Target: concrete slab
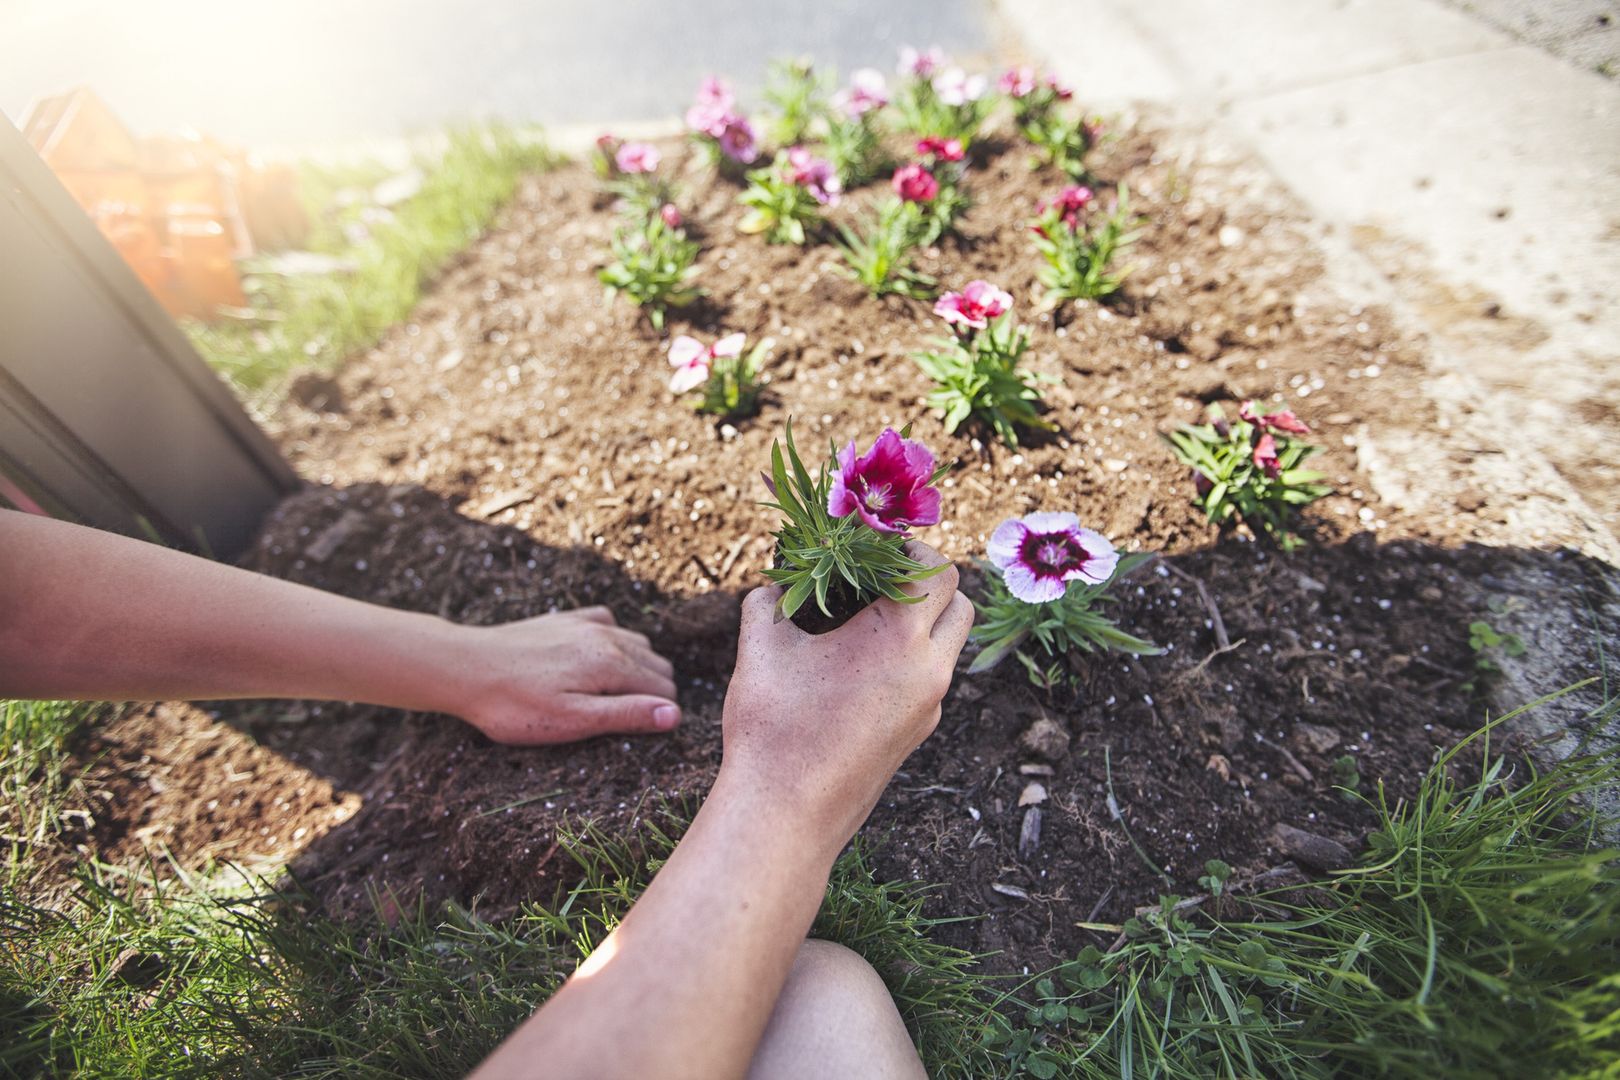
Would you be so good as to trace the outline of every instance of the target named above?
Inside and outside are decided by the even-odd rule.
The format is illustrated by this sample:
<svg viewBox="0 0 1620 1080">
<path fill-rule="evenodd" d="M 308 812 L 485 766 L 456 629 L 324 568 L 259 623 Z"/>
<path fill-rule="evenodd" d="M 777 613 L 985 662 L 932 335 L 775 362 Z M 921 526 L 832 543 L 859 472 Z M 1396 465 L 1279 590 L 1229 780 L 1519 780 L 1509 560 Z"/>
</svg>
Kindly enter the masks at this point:
<svg viewBox="0 0 1620 1080">
<path fill-rule="evenodd" d="M 1389 296 L 1434 337 L 1435 386 L 1467 413 L 1471 407 L 1518 450 L 1541 453 L 1553 465 L 1574 514 L 1589 522 L 1608 551 L 1620 522 L 1620 375 L 1620 277 L 1620 85 L 1531 46 L 1436 0 L 1247 0 L 1242 4 L 1186 0 L 1101 0 L 1079 9 L 1060 0 L 1000 0 L 1007 21 L 1090 103 L 1116 106 L 1144 100 L 1164 104 L 1181 123 L 1246 147 L 1270 167 L 1335 235 L 1345 258 L 1364 260 L 1363 273 L 1386 280 Z"/>
<path fill-rule="evenodd" d="M 1132 0 L 1126 7 L 1129 19 L 1171 60 L 1186 91 L 1215 103 L 1331 81 L 1430 60 L 1510 47 L 1517 43 L 1511 37 L 1461 13 L 1439 5 L 1408 0 L 1302 0 L 1211 3 L 1207 0 Z"/>
</svg>

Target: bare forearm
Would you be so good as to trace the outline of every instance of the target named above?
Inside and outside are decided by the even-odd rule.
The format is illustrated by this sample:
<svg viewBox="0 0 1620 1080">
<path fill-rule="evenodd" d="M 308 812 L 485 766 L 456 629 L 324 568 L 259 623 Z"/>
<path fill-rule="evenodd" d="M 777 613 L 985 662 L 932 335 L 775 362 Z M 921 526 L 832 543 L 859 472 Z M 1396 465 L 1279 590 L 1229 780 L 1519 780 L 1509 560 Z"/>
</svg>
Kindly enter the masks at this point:
<svg viewBox="0 0 1620 1080">
<path fill-rule="evenodd" d="M 799 947 L 816 913 L 840 842 L 786 812 L 786 802 L 738 787 L 723 774 L 683 840 L 626 919 L 544 1008 L 515 1033 L 476 1074 L 477 1080 L 513 1080 L 520 1077 L 740 1077 L 745 1073 Z"/>
<path fill-rule="evenodd" d="M 163 549 L 156 545 L 0 510 L 0 696 L 146 700 L 284 696 L 369 701 L 425 710 L 444 706 L 433 690 L 431 672 L 444 666 L 456 644 L 453 627 L 434 617 L 390 610 Z"/>
</svg>

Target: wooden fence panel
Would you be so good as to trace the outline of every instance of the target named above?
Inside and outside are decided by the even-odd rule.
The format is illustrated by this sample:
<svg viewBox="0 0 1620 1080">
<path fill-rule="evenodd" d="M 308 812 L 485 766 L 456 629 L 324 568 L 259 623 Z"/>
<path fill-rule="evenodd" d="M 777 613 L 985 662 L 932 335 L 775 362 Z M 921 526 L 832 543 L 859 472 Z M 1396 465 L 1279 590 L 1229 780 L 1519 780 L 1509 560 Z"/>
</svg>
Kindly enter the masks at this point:
<svg viewBox="0 0 1620 1080">
<path fill-rule="evenodd" d="M 0 119 L 0 482 L 0 499 L 32 501 L 54 516 L 230 558 L 246 546 L 264 513 L 299 481 L 220 378 L 214 374 L 16 130 Z"/>
</svg>

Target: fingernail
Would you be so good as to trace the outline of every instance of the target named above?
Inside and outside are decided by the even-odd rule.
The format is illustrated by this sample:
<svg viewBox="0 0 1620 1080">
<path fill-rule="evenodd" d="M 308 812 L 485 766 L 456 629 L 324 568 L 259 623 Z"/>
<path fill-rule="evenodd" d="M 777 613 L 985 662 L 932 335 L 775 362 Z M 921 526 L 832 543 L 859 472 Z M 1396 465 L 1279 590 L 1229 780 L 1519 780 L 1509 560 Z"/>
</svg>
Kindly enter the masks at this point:
<svg viewBox="0 0 1620 1080">
<path fill-rule="evenodd" d="M 678 707 L 673 705 L 663 705 L 656 708 L 653 713 L 654 726 L 660 730 L 668 730 L 674 728 L 680 721 L 680 711 Z"/>
</svg>

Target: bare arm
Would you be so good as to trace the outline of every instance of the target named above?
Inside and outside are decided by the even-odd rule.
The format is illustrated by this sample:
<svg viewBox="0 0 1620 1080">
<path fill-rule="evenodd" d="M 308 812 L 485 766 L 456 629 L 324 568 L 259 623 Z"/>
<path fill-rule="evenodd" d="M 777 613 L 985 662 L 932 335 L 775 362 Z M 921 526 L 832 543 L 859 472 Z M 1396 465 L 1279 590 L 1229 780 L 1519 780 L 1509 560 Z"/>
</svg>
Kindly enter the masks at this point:
<svg viewBox="0 0 1620 1080">
<path fill-rule="evenodd" d="M 678 723 L 671 666 L 640 635 L 616 627 L 606 609 L 592 608 L 487 628 L 460 627 L 433 616 L 401 611 L 338 596 L 100 531 L 9 511 L 0 511 L 0 697 L 61 697 L 101 700 L 165 700 L 279 697 L 355 701 L 462 716 L 501 742 L 559 742 L 606 730 L 665 730 Z"/>
<path fill-rule="evenodd" d="M 932 730 L 973 616 L 952 568 L 924 582 L 926 600 L 910 606 L 881 601 L 832 634 L 814 638 L 771 618 L 777 589 L 759 589 L 746 600 L 738 664 L 724 708 L 724 760 L 716 784 L 685 837 L 628 916 L 549 1002 L 509 1038 L 475 1074 L 476 1080 L 528 1077 L 741 1077 L 748 1067 L 795 956 L 818 908 L 833 860 L 873 807 L 894 770 Z M 933 563 L 943 561 L 932 550 L 914 544 L 912 553 Z"/>
</svg>

